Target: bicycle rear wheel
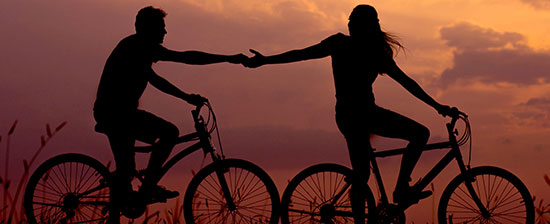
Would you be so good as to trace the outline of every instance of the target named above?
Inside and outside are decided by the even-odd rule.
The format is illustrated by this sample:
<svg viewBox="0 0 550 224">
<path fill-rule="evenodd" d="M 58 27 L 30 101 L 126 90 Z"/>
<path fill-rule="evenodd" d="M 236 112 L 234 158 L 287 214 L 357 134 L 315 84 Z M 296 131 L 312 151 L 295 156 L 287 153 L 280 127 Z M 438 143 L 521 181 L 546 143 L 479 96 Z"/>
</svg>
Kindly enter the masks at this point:
<svg viewBox="0 0 550 224">
<path fill-rule="evenodd" d="M 281 201 L 282 209 L 281 219 L 283 224 L 292 223 L 354 223 L 350 198 L 352 170 L 348 168 L 337 164 L 318 164 L 307 168 L 296 175 L 290 182 L 285 190 Z M 368 214 L 375 214 L 376 206 L 375 201 L 369 187 L 364 189 L 366 211 L 365 218 L 369 218 Z"/>
<path fill-rule="evenodd" d="M 485 166 L 473 168 L 464 175 L 460 175 L 453 179 L 442 194 L 438 210 L 438 218 L 440 224 L 463 223 L 534 223 L 534 205 L 530 193 L 521 180 L 511 173 L 501 168 Z M 487 209 L 488 213 L 483 215 L 468 189 L 468 184 L 470 184 L 483 205 Z"/>
<path fill-rule="evenodd" d="M 184 215 L 187 224 L 202 223 L 278 223 L 279 211 L 279 195 L 276 186 L 268 174 L 259 167 L 247 161 L 236 159 L 226 159 L 217 163 L 213 163 L 200 170 L 192 179 L 186 191 L 184 199 Z M 232 199 L 235 205 L 235 209 L 230 209 L 227 202 L 216 171 L 222 171 Z"/>
<path fill-rule="evenodd" d="M 52 158 L 40 165 L 30 178 L 25 191 L 24 200 L 24 208 L 28 223 L 34 224 L 41 223 L 105 223 L 109 217 L 110 189 L 105 179 L 110 176 L 108 169 L 95 159 L 81 154 L 64 154 Z"/>
</svg>

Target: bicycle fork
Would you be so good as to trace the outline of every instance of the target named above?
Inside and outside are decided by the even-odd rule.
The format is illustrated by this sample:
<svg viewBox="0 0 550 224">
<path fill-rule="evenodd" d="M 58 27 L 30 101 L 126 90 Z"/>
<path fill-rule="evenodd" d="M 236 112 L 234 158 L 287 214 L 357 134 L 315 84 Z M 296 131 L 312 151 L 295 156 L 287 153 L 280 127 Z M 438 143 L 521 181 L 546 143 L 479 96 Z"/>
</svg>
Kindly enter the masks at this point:
<svg viewBox="0 0 550 224">
<path fill-rule="evenodd" d="M 481 216 L 486 219 L 490 218 L 490 214 L 486 207 L 481 201 L 472 184 L 475 180 L 475 178 L 470 174 L 469 169 L 466 169 L 466 167 L 462 159 L 462 156 L 459 152 L 456 159 L 462 173 L 464 176 L 464 183 L 472 199 L 481 212 Z"/>
<path fill-rule="evenodd" d="M 216 170 L 216 175 L 220 184 L 220 186 L 227 204 L 229 211 L 233 211 L 236 210 L 236 206 L 231 194 L 227 181 L 225 178 L 224 174 L 229 171 L 227 167 L 224 166 L 224 158 L 215 152 L 214 148 L 209 138 L 204 138 L 206 139 L 201 139 L 203 146 L 202 146 L 206 153 L 210 153 L 214 163 L 217 163 Z"/>
<path fill-rule="evenodd" d="M 218 167 L 216 170 L 216 174 L 222 190 L 225 200 L 226 200 L 229 211 L 233 211 L 236 210 L 236 206 L 231 194 L 227 181 L 224 175 L 227 171 L 228 173 L 228 168 L 224 167 L 224 162 L 225 161 L 222 160 L 218 161 Z"/>
</svg>

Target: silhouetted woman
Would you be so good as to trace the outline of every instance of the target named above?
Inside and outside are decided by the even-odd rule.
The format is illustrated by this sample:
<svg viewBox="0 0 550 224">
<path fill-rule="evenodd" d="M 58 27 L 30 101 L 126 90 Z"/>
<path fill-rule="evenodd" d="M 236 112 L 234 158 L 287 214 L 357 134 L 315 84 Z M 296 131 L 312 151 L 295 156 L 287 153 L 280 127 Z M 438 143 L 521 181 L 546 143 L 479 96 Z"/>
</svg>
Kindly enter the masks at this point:
<svg viewBox="0 0 550 224">
<path fill-rule="evenodd" d="M 370 134 L 393 138 L 403 139 L 409 141 L 408 148 L 403 156 L 393 199 L 397 203 L 404 203 L 412 197 L 420 198 L 429 196 L 429 192 L 412 192 L 408 184 L 413 169 L 421 154 L 420 146 L 425 145 L 429 137 L 429 130 L 424 126 L 406 117 L 376 105 L 372 89 L 372 85 L 379 74 L 386 74 L 396 81 L 417 98 L 431 106 L 441 114 L 445 115 L 449 113 L 450 107 L 439 104 L 397 66 L 393 58 L 394 49 L 401 48 L 401 44 L 390 35 L 381 30 L 376 10 L 371 5 L 357 5 L 349 17 L 349 36 L 341 33 L 333 35 L 325 39 L 318 44 L 302 49 L 294 50 L 271 56 L 264 56 L 253 50 L 255 56 L 249 59 L 248 63 L 243 63 L 248 67 L 256 67 L 266 64 L 279 64 L 326 57 L 331 55 L 337 102 L 336 107 L 336 119 L 338 127 L 346 139 L 353 169 L 359 173 L 368 174 L 369 168 L 365 158 L 365 152 L 370 147 L 369 138 Z"/>
</svg>

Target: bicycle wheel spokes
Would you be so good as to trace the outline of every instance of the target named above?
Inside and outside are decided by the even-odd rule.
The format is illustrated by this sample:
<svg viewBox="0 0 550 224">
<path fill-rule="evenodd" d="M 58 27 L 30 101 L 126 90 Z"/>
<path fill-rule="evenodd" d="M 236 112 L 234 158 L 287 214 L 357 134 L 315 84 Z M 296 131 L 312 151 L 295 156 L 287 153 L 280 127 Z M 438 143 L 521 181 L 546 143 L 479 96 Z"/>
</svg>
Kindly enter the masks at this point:
<svg viewBox="0 0 550 224">
<path fill-rule="evenodd" d="M 445 211 L 440 211 L 440 215 L 444 215 L 446 223 L 531 223 L 533 210 L 532 200 L 529 193 L 521 181 L 511 174 L 503 170 L 489 167 L 490 168 L 478 169 L 473 171 L 472 177 L 465 181 L 454 181 L 454 190 L 444 193 L 441 200 L 445 205 L 439 207 Z M 471 193 L 468 189 L 467 184 L 471 184 L 475 193 L 487 211 L 485 214 L 478 207 Z M 450 183 L 449 187 L 452 187 Z"/>
<path fill-rule="evenodd" d="M 350 192 L 351 188 L 350 182 L 352 174 L 351 169 L 337 164 L 319 164 L 311 166 L 298 173 L 289 183 L 285 190 L 281 201 L 282 209 L 281 221 L 283 224 L 294 223 L 354 223 L 354 213 L 352 213 L 352 205 Z M 365 221 L 369 218 L 369 214 L 375 214 L 376 208 L 374 198 L 368 186 L 362 190 L 365 198 L 364 215 Z"/>
<path fill-rule="evenodd" d="M 97 165 L 69 157 L 62 159 L 53 159 L 37 169 L 30 181 L 26 192 L 25 205 L 27 216 L 30 223 L 101 223 L 105 221 L 108 213 L 107 208 L 110 198 L 110 193 L 109 188 L 105 182 L 105 174 L 98 170 Z"/>
<path fill-rule="evenodd" d="M 234 210 L 230 209 L 225 198 L 221 185 L 215 171 L 213 170 L 202 177 L 196 174 L 200 181 L 196 187 L 191 204 L 192 215 L 194 223 L 269 223 L 272 218 L 273 210 L 273 204 L 271 190 L 255 171 L 243 166 L 232 164 L 227 167 L 224 176 L 228 186 L 233 202 L 236 206 Z M 191 183 L 188 191 L 192 190 Z"/>
<path fill-rule="evenodd" d="M 292 194 L 288 210 L 289 223 L 297 223 L 324 222 L 328 222 L 329 220 L 334 223 L 352 223 L 353 219 L 351 215 L 351 204 L 349 199 L 350 189 L 349 184 L 345 181 L 345 177 L 343 174 L 330 171 L 324 171 L 315 173 L 307 177 L 301 182 L 297 186 Z M 326 217 L 325 214 L 332 214 L 332 217 Z M 349 216 L 335 216 L 346 214 Z"/>
</svg>

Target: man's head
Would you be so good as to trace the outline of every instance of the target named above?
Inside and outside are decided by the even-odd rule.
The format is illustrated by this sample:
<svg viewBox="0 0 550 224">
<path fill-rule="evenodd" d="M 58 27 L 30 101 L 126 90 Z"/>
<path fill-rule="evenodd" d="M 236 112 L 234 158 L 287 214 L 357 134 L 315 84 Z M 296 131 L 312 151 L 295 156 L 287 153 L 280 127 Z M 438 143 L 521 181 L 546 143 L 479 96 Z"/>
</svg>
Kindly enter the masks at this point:
<svg viewBox="0 0 550 224">
<path fill-rule="evenodd" d="M 164 35 L 167 33 L 165 28 L 164 17 L 168 14 L 161 9 L 152 7 L 153 6 L 149 6 L 141 9 L 138 13 L 136 17 L 135 25 L 136 33 L 155 43 L 162 43 L 164 39 Z"/>
</svg>

